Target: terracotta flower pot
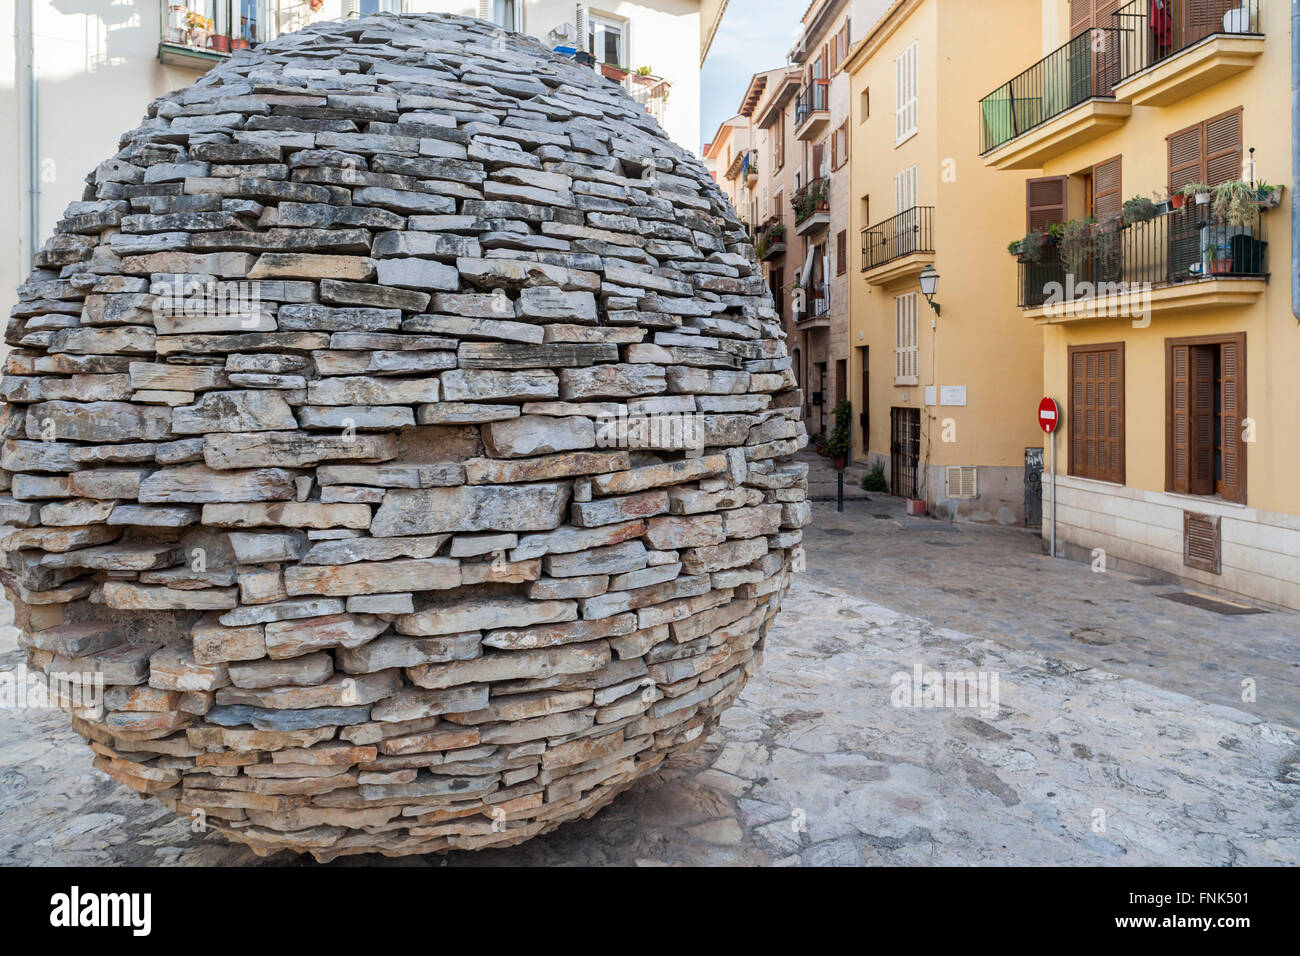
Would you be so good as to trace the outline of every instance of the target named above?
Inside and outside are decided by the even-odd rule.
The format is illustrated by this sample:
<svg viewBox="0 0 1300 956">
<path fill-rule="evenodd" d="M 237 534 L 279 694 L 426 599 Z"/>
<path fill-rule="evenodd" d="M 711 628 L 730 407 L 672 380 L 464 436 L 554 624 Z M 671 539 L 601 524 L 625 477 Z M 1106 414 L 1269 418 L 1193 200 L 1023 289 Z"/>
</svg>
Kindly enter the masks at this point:
<svg viewBox="0 0 1300 956">
<path fill-rule="evenodd" d="M 1211 273 L 1216 275 L 1229 274 L 1233 272 L 1234 260 L 1230 259 L 1219 259 L 1210 262 Z"/>
<path fill-rule="evenodd" d="M 1170 197 L 1172 208 L 1176 210 L 1184 207 L 1186 200 L 1186 196 L 1180 193 L 1179 193 Z"/>
<path fill-rule="evenodd" d="M 846 456 L 836 456 L 833 460 L 833 466 L 838 470 L 843 470 L 847 464 L 847 460 Z"/>
</svg>

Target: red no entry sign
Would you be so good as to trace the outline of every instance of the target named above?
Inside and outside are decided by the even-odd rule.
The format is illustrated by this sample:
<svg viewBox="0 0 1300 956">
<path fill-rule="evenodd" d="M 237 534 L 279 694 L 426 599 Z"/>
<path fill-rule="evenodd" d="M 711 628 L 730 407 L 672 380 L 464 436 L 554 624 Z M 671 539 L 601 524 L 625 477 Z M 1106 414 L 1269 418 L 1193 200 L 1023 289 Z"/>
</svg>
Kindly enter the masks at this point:
<svg viewBox="0 0 1300 956">
<path fill-rule="evenodd" d="M 1038 407 L 1038 422 L 1044 432 L 1051 433 L 1055 431 L 1059 423 L 1059 407 L 1053 398 L 1045 397 L 1041 401 Z"/>
</svg>

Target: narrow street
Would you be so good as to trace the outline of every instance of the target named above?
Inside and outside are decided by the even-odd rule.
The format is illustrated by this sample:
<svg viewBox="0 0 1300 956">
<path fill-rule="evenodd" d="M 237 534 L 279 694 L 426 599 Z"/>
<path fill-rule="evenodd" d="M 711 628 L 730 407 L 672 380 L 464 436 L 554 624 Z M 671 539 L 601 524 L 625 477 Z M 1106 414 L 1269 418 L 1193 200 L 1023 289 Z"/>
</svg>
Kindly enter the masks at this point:
<svg viewBox="0 0 1300 956">
<path fill-rule="evenodd" d="M 796 577 L 758 673 L 712 738 L 629 790 L 599 815 L 513 849 L 398 861 L 404 865 L 717 864 L 978 864 L 1270 865 L 1300 863 L 1300 731 L 1284 722 L 1299 700 L 1293 644 L 1300 620 L 1281 612 L 1227 617 L 1164 599 L 1174 588 L 1045 558 L 1031 533 L 905 517 L 896 499 L 870 494 L 836 513 L 833 502 L 818 501 L 807 541 L 808 571 Z M 0 858 L 6 864 L 196 864 L 261 862 L 247 851 L 189 831 L 186 823 L 92 770 L 89 752 L 57 711 L 0 710 L 0 811 L 9 822 Z M 921 670 L 996 675 L 997 707 L 890 706 L 895 674 L 911 675 Z M 0 667 L 20 663 L 14 628 L 4 629 Z M 1258 701 L 1240 701 L 1242 677 L 1256 680 Z M 384 862 L 358 856 L 335 865 Z M 294 863 L 285 853 L 264 862 Z"/>
</svg>

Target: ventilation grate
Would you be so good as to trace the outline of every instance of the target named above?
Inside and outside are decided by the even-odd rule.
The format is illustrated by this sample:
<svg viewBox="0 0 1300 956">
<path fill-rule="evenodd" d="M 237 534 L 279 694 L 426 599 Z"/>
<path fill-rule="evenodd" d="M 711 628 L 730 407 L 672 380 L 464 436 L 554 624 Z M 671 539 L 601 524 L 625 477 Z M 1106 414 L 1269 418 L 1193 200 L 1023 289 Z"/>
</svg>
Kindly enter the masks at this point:
<svg viewBox="0 0 1300 956">
<path fill-rule="evenodd" d="M 1184 512 L 1184 522 L 1183 557 L 1185 566 L 1216 574 L 1220 574 L 1221 558 L 1220 517 L 1191 512 Z"/>
<path fill-rule="evenodd" d="M 948 466 L 946 470 L 946 498 L 955 499 L 976 498 L 978 494 L 977 481 L 977 470 L 975 466 Z"/>
</svg>

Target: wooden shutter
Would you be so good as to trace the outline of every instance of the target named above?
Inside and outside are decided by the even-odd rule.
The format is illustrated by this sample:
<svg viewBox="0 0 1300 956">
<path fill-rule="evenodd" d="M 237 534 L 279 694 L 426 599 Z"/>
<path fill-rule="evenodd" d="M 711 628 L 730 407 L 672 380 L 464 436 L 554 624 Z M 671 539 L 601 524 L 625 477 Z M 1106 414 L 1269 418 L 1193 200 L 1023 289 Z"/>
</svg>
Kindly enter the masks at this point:
<svg viewBox="0 0 1300 956">
<path fill-rule="evenodd" d="M 1214 186 L 1226 181 L 1240 178 L 1242 171 L 1242 131 L 1241 127 L 1242 109 L 1238 108 L 1204 122 L 1204 133 L 1205 177 L 1202 181 L 1209 185 Z"/>
<path fill-rule="evenodd" d="M 1245 472 L 1245 449 L 1242 437 L 1242 422 L 1245 416 L 1245 334 L 1241 333 L 1220 344 L 1220 391 L 1222 474 L 1217 486 L 1218 494 L 1226 500 L 1244 504 L 1246 499 Z"/>
<path fill-rule="evenodd" d="M 848 252 L 847 241 L 847 231 L 842 230 L 838 232 L 836 243 L 837 275 L 842 275 L 846 273 L 847 269 Z"/>
<path fill-rule="evenodd" d="M 1069 434 L 1069 473 L 1076 476 L 1120 483 L 1125 481 L 1124 350 L 1122 342 L 1103 345 L 1070 348 L 1070 395 L 1067 419 Z"/>
<path fill-rule="evenodd" d="M 1068 177 L 1064 176 L 1030 178 L 1026 184 L 1027 232 L 1044 230 L 1052 223 L 1064 223 L 1066 219 L 1066 205 Z"/>
<path fill-rule="evenodd" d="M 1189 426 L 1191 375 L 1191 345 L 1170 345 L 1167 360 L 1167 395 L 1169 446 L 1167 457 L 1167 488 L 1174 493 L 1189 493 L 1191 448 Z"/>
<path fill-rule="evenodd" d="M 1090 28 L 1093 23 L 1093 0 L 1070 0 L 1069 4 L 1070 24 L 1070 38 L 1073 38 L 1083 31 Z"/>
<path fill-rule="evenodd" d="M 1207 495 L 1215 493 L 1214 456 L 1215 451 L 1214 432 L 1215 416 L 1214 403 L 1215 387 L 1214 364 L 1217 346 L 1189 346 L 1188 419 L 1188 464 L 1189 468 L 1188 489 L 1190 494 Z"/>
<path fill-rule="evenodd" d="M 1112 214 L 1118 214 L 1122 211 L 1121 184 L 1121 157 L 1117 156 L 1103 163 L 1095 165 L 1092 172 L 1093 188 L 1093 215 L 1099 219 Z"/>
</svg>

